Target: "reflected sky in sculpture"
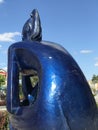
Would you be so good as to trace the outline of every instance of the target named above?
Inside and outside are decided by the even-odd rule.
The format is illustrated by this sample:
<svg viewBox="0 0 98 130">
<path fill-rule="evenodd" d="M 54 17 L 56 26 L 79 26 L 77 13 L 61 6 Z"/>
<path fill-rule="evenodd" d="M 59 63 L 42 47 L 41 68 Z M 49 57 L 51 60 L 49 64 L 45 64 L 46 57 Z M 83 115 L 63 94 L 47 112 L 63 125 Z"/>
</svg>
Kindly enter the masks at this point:
<svg viewBox="0 0 98 130">
<path fill-rule="evenodd" d="M 3 0 L 0 4 L 0 68 L 5 68 L 7 63 L 7 50 L 9 46 L 10 45 L 14 42 L 17 41 L 21 41 L 21 37 L 22 27 L 26 20 L 27 20 L 32 9 L 37 8 L 39 12 L 41 19 L 43 31 L 43 39 L 46 40 L 56 42 L 60 44 L 66 48 L 72 55 L 78 63 L 88 80 L 89 79 L 91 78 L 93 74 L 98 74 L 98 51 L 97 47 L 98 41 L 98 1 L 88 0 L 81 0 L 83 1 L 76 0 L 72 1 L 74 0 L 67 1 L 69 0 L 64 0 L 60 1 L 60 0 L 56 1 L 56 0 L 52 1 L 52 0 L 47 1 L 43 1 L 35 0 L 37 1 L 27 0 L 23 1 L 17 0 L 18 1 L 9 0 L 11 1 L 5 0 Z"/>
<path fill-rule="evenodd" d="M 53 79 L 51 83 L 51 87 L 52 85 L 51 90 L 49 97 L 50 95 L 50 98 L 53 97 L 54 93 L 55 95 L 56 83 L 55 79 L 56 75 L 52 75 L 52 79 Z"/>
</svg>

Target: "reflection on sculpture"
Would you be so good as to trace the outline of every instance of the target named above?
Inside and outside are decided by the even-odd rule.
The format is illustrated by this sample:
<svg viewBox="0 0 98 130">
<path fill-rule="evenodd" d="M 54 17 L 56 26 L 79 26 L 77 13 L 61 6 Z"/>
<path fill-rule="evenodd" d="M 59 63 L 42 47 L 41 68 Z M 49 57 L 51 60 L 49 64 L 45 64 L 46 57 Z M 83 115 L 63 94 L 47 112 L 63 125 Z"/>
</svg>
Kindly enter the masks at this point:
<svg viewBox="0 0 98 130">
<path fill-rule="evenodd" d="M 23 41 L 12 44 L 9 48 L 8 53 L 8 76 L 7 99 L 7 109 L 10 114 L 10 130 L 98 130 L 97 107 L 95 101 L 88 84 L 82 72 L 77 64 L 72 57 L 64 48 L 57 44 L 49 42 L 42 41 L 41 28 L 39 16 L 37 10 L 32 11 L 32 17 L 27 21 L 23 28 Z M 20 101 L 19 92 L 19 76 L 20 72 L 22 76 L 22 89 L 24 96 L 23 102 Z M 30 78 L 35 75 L 39 76 L 38 77 L 38 81 L 35 87 L 33 89 Z"/>
</svg>

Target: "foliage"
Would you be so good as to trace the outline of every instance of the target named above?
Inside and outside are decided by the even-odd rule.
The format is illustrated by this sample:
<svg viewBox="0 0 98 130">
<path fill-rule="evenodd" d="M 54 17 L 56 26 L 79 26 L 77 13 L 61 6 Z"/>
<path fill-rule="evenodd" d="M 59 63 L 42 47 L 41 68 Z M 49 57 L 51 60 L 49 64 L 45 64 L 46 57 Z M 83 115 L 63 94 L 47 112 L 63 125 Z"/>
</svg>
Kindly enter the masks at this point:
<svg viewBox="0 0 98 130">
<path fill-rule="evenodd" d="M 34 86 L 38 83 L 39 79 L 38 76 L 32 76 L 34 77 L 30 77 L 31 82 L 33 87 L 36 87 Z"/>
<path fill-rule="evenodd" d="M 5 84 L 5 76 L 1 75 L 0 76 L 0 87 Z"/>
<path fill-rule="evenodd" d="M 6 104 L 6 100 L 1 100 L 0 102 L 0 106 L 5 106 Z"/>
<path fill-rule="evenodd" d="M 5 111 L 0 111 L 0 130 L 8 130 L 8 113 Z"/>
<path fill-rule="evenodd" d="M 93 83 L 98 83 L 98 75 L 93 75 L 92 80 Z"/>
<path fill-rule="evenodd" d="M 31 82 L 33 89 L 35 87 L 39 80 L 38 76 L 34 75 L 36 76 L 30 76 L 29 79 L 30 77 L 30 82 Z M 20 74 L 19 80 L 20 78 L 19 89 L 19 96 L 21 100 L 24 99 L 24 96 L 22 88 L 22 80 L 21 82 L 22 78 Z"/>
<path fill-rule="evenodd" d="M 19 97 L 21 100 L 24 99 L 24 95 L 22 89 L 22 84 L 20 82 L 19 87 Z"/>
</svg>

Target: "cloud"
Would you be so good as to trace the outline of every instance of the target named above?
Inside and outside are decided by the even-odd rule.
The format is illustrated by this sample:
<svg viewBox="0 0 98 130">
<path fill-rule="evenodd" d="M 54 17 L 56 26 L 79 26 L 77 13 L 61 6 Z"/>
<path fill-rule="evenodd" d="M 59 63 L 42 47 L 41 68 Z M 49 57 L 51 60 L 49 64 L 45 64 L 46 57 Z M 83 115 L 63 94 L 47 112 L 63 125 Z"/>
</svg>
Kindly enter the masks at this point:
<svg viewBox="0 0 98 130">
<path fill-rule="evenodd" d="M 3 67 L 2 69 L 6 71 L 7 71 L 7 67 Z"/>
<path fill-rule="evenodd" d="M 0 4 L 4 3 L 4 0 L 0 0 Z"/>
<path fill-rule="evenodd" d="M 98 57 L 95 57 L 95 60 L 98 60 Z"/>
<path fill-rule="evenodd" d="M 2 48 L 2 45 L 0 45 L 0 48 Z"/>
<path fill-rule="evenodd" d="M 81 50 L 80 53 L 84 54 L 88 54 L 94 52 L 91 50 Z"/>
<path fill-rule="evenodd" d="M 98 62 L 96 62 L 95 65 L 95 67 L 98 67 Z"/>
<path fill-rule="evenodd" d="M 0 34 L 0 42 L 15 42 L 15 38 L 14 40 L 15 36 L 20 36 L 22 34 L 19 32 L 10 32 L 6 33 Z"/>
</svg>

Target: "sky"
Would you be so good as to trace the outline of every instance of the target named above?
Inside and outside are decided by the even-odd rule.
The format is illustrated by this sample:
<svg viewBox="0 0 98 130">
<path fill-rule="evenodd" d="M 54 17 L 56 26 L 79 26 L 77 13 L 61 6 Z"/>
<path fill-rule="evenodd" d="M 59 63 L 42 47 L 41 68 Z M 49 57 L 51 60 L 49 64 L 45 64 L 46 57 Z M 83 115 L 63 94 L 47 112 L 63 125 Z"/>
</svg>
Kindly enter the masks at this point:
<svg viewBox="0 0 98 130">
<path fill-rule="evenodd" d="M 0 0 L 0 69 L 6 69 L 7 67 L 7 52 L 10 45 L 16 42 L 21 41 L 21 36 L 22 28 L 27 19 L 30 17 L 30 13 L 31 13 L 33 9 L 37 9 L 40 15 L 42 30 L 43 40 L 50 41 L 57 43 L 58 43 L 64 47 L 72 56 L 76 61 L 80 67 L 84 74 L 87 80 L 91 79 L 94 74 L 98 76 L 98 0 L 16 0 L 18 1 L 10 0 Z"/>
</svg>

